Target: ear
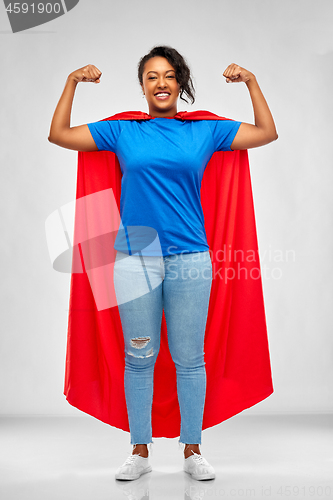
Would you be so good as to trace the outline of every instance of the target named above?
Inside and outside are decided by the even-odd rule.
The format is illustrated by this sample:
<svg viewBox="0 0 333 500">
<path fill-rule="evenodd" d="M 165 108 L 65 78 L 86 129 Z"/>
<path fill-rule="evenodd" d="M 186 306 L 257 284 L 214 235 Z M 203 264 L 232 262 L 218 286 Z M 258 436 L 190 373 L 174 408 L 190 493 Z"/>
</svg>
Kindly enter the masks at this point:
<svg viewBox="0 0 333 500">
<path fill-rule="evenodd" d="M 143 94 L 145 95 L 144 87 L 143 84 L 140 84 L 142 89 Z"/>
</svg>

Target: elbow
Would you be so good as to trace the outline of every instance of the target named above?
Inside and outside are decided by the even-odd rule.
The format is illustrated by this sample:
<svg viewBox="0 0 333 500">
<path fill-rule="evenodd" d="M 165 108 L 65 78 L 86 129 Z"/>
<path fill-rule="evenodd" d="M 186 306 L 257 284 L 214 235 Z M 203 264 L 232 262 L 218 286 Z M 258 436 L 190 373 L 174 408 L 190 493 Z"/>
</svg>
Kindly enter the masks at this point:
<svg viewBox="0 0 333 500">
<path fill-rule="evenodd" d="M 56 142 L 55 137 L 54 131 L 53 133 L 51 130 L 49 131 L 48 140 L 49 142 L 54 143 Z"/>
<path fill-rule="evenodd" d="M 278 134 L 276 129 L 274 126 L 274 130 L 272 136 L 272 141 L 274 141 L 278 139 Z"/>
<path fill-rule="evenodd" d="M 68 135 L 67 130 L 50 130 L 49 133 L 48 137 L 48 141 L 58 146 L 67 148 L 68 139 Z"/>
<path fill-rule="evenodd" d="M 277 140 L 278 139 L 278 135 L 276 131 L 272 134 L 271 134 L 267 137 L 267 141 L 266 144 L 270 143 Z"/>
<path fill-rule="evenodd" d="M 55 144 L 55 145 L 59 145 L 59 136 L 56 137 L 54 134 L 49 134 L 48 139 L 49 142 Z"/>
</svg>

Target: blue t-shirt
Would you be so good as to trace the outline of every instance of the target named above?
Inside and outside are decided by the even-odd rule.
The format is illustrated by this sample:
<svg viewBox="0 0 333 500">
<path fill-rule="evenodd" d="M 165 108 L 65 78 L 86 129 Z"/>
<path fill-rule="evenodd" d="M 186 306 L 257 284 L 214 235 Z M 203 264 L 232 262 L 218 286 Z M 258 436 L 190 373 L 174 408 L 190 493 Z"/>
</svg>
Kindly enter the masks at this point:
<svg viewBox="0 0 333 500">
<path fill-rule="evenodd" d="M 206 235 L 200 195 L 202 177 L 207 164 L 215 151 L 231 151 L 230 147 L 241 123 L 233 120 L 216 120 L 182 121 L 170 118 L 156 118 L 142 121 L 128 120 L 100 121 L 87 124 L 98 149 L 112 151 L 117 155 L 122 173 L 120 208 L 121 222 L 114 245 L 115 249 L 131 255 L 139 252 L 143 255 L 153 255 L 158 256 L 209 250 Z"/>
</svg>

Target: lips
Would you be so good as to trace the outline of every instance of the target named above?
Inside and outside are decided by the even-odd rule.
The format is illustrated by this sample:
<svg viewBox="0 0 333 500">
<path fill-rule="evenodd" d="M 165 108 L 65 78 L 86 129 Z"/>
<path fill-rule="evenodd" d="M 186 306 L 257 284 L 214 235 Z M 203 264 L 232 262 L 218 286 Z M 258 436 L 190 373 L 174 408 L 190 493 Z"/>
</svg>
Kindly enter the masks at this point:
<svg viewBox="0 0 333 500">
<path fill-rule="evenodd" d="M 159 92 L 155 94 L 154 94 L 157 99 L 160 100 L 164 100 L 169 98 L 170 94 L 171 93 L 165 92 Z"/>
</svg>

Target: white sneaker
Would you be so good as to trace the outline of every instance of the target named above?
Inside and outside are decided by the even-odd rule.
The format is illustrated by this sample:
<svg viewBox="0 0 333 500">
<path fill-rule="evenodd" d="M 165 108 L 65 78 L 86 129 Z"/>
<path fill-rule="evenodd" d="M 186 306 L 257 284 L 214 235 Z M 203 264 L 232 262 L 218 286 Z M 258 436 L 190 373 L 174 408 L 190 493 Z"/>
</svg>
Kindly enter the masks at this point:
<svg viewBox="0 0 333 500">
<path fill-rule="evenodd" d="M 126 460 L 122 466 L 117 469 L 115 476 L 116 479 L 129 480 L 133 480 L 139 478 L 142 474 L 147 473 L 152 471 L 152 467 L 148 463 L 149 456 L 148 458 L 142 457 L 138 454 L 131 454 Z"/>
<path fill-rule="evenodd" d="M 194 453 L 192 449 L 193 455 L 189 457 L 184 460 L 184 471 L 191 475 L 194 479 L 198 480 L 215 479 L 215 472 L 213 468 L 202 455 Z"/>
</svg>

